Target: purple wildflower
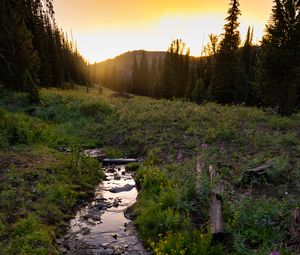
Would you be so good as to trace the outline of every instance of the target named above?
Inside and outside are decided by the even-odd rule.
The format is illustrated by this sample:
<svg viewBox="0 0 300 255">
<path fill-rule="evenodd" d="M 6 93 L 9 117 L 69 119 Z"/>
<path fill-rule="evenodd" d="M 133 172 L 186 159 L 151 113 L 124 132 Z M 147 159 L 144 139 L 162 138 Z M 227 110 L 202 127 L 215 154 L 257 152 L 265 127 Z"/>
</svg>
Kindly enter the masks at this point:
<svg viewBox="0 0 300 255">
<path fill-rule="evenodd" d="M 274 251 L 269 254 L 271 255 L 280 255 L 280 252 L 274 252 Z"/>
<path fill-rule="evenodd" d="M 203 149 L 207 149 L 208 148 L 208 144 L 203 144 L 201 146 Z"/>
</svg>

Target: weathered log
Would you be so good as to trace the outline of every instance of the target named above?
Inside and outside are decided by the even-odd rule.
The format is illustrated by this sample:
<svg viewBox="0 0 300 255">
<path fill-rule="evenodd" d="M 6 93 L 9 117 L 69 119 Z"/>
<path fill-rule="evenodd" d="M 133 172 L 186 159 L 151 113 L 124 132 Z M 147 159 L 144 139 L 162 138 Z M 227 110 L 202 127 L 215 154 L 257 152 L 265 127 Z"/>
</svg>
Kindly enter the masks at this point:
<svg viewBox="0 0 300 255">
<path fill-rule="evenodd" d="M 209 211 L 209 220 L 210 230 L 213 235 L 222 234 L 224 233 L 224 225 L 222 209 L 222 202 L 219 196 L 214 192 L 212 192 L 211 197 L 211 199 Z"/>
<path fill-rule="evenodd" d="M 268 168 L 269 169 L 272 165 L 272 163 L 266 163 L 258 167 L 251 169 L 245 171 L 243 175 L 243 182 L 245 183 L 249 183 L 253 180 L 251 179 L 257 178 L 261 176 L 267 175 Z"/>
<path fill-rule="evenodd" d="M 223 191 L 223 186 L 219 181 L 215 186 L 212 192 L 211 193 L 211 198 L 209 210 L 209 223 L 211 232 L 214 236 L 219 235 L 224 233 L 224 225 L 222 209 L 222 199 L 221 195 Z M 209 177 L 211 182 L 213 182 L 214 178 L 218 176 L 218 175 L 213 166 L 211 164 L 209 167 Z"/>
<path fill-rule="evenodd" d="M 251 175 L 262 175 L 266 173 L 268 168 L 269 168 L 273 165 L 271 163 L 267 163 L 265 164 L 260 166 L 252 169 L 247 170 L 246 173 L 250 174 Z"/>
<path fill-rule="evenodd" d="M 106 159 L 102 159 L 102 163 L 107 164 L 121 165 L 126 164 L 137 162 L 139 161 L 136 159 L 122 159 L 124 158 L 116 159 L 112 159 L 104 158 Z"/>
<path fill-rule="evenodd" d="M 293 209 L 292 215 L 292 219 L 291 223 L 290 228 L 291 239 L 292 243 L 296 243 L 299 244 L 300 242 L 300 209 L 298 208 L 294 210 Z"/>
</svg>

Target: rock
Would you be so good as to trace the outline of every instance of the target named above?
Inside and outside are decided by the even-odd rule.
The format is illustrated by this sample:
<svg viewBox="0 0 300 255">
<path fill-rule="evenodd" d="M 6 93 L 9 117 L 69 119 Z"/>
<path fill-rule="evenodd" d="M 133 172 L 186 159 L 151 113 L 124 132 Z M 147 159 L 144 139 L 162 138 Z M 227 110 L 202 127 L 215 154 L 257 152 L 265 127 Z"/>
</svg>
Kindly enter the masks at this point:
<svg viewBox="0 0 300 255">
<path fill-rule="evenodd" d="M 100 161 L 106 157 L 106 156 L 102 151 L 101 149 L 92 149 L 90 150 L 86 150 L 84 151 L 84 155 L 88 157 L 94 158 Z"/>
<path fill-rule="evenodd" d="M 126 184 L 126 185 L 122 187 L 118 187 L 112 188 L 108 191 L 112 192 L 110 193 L 114 193 L 127 192 L 131 190 L 135 187 L 134 185 Z"/>
<path fill-rule="evenodd" d="M 83 229 L 82 230 L 82 235 L 86 235 L 90 234 L 90 229 L 86 228 L 85 228 Z"/>
<path fill-rule="evenodd" d="M 114 174 L 114 179 L 117 180 L 121 180 L 121 176 L 118 174 Z"/>
<path fill-rule="evenodd" d="M 109 168 L 105 171 L 108 173 L 115 173 L 115 169 L 113 168 Z"/>
<path fill-rule="evenodd" d="M 112 203 L 113 207 L 118 207 L 119 205 L 119 204 L 118 200 L 114 200 L 113 205 Z"/>
</svg>

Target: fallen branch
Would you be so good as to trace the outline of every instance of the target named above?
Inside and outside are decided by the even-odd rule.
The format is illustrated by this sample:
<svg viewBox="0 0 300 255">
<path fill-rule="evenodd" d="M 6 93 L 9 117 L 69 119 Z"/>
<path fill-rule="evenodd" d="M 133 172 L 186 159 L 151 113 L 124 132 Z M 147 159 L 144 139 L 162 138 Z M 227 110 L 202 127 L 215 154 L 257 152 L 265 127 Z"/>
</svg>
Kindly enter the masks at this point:
<svg viewBox="0 0 300 255">
<path fill-rule="evenodd" d="M 136 159 L 121 159 L 123 158 L 119 159 L 106 159 L 108 158 L 104 159 L 103 158 L 102 163 L 107 164 L 111 164 L 118 165 L 127 164 L 137 162 L 139 161 Z"/>
<path fill-rule="evenodd" d="M 267 163 L 265 164 L 260 166 L 252 169 L 247 170 L 246 173 L 254 175 L 262 175 L 266 173 L 268 168 L 269 168 L 273 165 L 271 163 Z"/>
<path fill-rule="evenodd" d="M 246 183 L 250 183 L 254 178 L 258 178 L 258 177 L 266 175 L 268 170 L 272 165 L 272 163 L 266 163 L 258 167 L 251 169 L 245 171 L 244 173 L 243 182 Z"/>
</svg>

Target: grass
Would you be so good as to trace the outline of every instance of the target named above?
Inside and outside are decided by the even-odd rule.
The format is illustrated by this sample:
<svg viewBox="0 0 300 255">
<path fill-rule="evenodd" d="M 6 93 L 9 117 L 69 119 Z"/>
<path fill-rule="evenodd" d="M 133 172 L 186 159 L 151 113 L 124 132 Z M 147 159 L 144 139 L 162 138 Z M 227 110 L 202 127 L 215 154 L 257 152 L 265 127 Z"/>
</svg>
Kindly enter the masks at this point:
<svg viewBox="0 0 300 255">
<path fill-rule="evenodd" d="M 0 99 L 0 141 L 1 155 L 0 182 L 1 198 L 0 229 L 1 248 L 8 254 L 33 254 L 31 249 L 36 249 L 39 254 L 56 254 L 55 237 L 62 234 L 62 230 L 77 204 L 90 195 L 101 176 L 96 163 L 80 156 L 79 151 L 85 148 L 101 147 L 110 157 L 142 157 L 145 163 L 131 166 L 137 171 L 136 178 L 140 193 L 139 201 L 132 209 L 141 239 L 158 254 L 268 254 L 275 250 L 285 254 L 297 254 L 297 247 L 290 245 L 289 227 L 292 210 L 300 206 L 299 192 L 300 188 L 299 170 L 300 166 L 300 114 L 289 117 L 282 117 L 270 112 L 259 109 L 240 106 L 221 106 L 210 103 L 200 106 L 193 103 L 181 101 L 156 100 L 143 97 L 125 98 L 113 96 L 113 92 L 105 89 L 100 96 L 95 88 L 87 95 L 82 87 L 78 90 L 41 90 L 41 104 L 31 107 L 23 94 L 7 94 Z M 200 180 L 202 189 L 200 195 L 195 192 L 197 177 L 195 169 L 196 161 L 200 157 L 205 171 L 212 164 L 224 186 L 222 196 L 226 235 L 229 237 L 221 244 L 215 243 L 207 227 L 209 195 L 213 185 L 209 181 L 206 173 Z M 254 179 L 250 184 L 243 181 L 244 171 L 270 161 L 272 165 L 265 177 Z"/>
</svg>

